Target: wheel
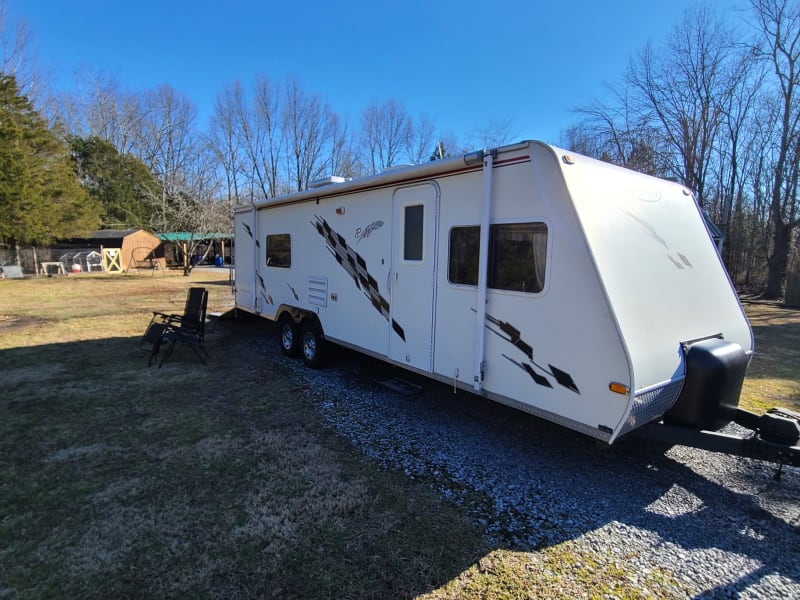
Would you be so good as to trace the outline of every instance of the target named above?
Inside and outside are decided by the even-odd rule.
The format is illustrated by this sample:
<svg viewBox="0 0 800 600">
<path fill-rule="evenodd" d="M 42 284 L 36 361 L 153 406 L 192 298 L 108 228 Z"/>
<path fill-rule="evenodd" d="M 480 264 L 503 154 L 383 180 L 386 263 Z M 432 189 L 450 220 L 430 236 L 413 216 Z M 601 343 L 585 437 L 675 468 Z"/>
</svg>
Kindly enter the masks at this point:
<svg viewBox="0 0 800 600">
<path fill-rule="evenodd" d="M 283 315 L 279 321 L 279 340 L 280 348 L 283 354 L 289 357 L 295 357 L 299 354 L 300 348 L 300 338 L 297 325 L 289 315 Z"/>
<path fill-rule="evenodd" d="M 301 344 L 302 358 L 306 366 L 317 369 L 322 366 L 324 355 L 325 343 L 321 336 L 321 332 L 314 322 L 309 321 L 303 326 L 301 337 L 302 342 Z"/>
</svg>

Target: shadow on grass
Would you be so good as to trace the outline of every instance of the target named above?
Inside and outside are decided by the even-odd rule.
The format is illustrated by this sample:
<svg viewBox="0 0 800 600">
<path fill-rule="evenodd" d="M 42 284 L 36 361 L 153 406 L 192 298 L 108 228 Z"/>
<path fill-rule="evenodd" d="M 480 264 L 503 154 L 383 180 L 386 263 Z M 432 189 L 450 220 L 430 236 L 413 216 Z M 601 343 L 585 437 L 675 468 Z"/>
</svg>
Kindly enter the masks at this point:
<svg viewBox="0 0 800 600">
<path fill-rule="evenodd" d="M 207 345 L 213 359 L 204 367 L 190 351 L 179 347 L 162 369 L 147 368 L 148 354 L 138 348 L 139 337 L 47 345 L 0 351 L 5 392 L 0 402 L 0 596 L 61 597 L 409 597 L 443 584 L 477 559 L 487 549 L 478 529 L 455 507 L 442 501 L 427 487 L 369 464 L 326 428 L 305 398 L 264 348 L 274 343 L 272 329 L 262 321 L 225 321 L 209 327 Z"/>
<path fill-rule="evenodd" d="M 196 281 L 192 280 L 192 285 L 214 286 L 218 286 L 231 287 L 232 281 L 225 279 L 218 280 L 206 280 Z M 197 276 L 202 277 L 203 273 L 198 273 Z"/>
<path fill-rule="evenodd" d="M 396 394 L 374 383 L 399 371 L 357 354 L 336 348 L 326 371 L 309 371 L 278 353 L 274 329 L 259 319 L 217 321 L 209 330 L 207 345 L 213 359 L 204 367 L 189 350 L 178 349 L 162 369 L 147 368 L 148 354 L 138 349 L 138 338 L 119 338 L 0 351 L 6 392 L 0 401 L 0 573 L 0 596 L 19 594 L 47 597 L 169 596 L 328 597 L 411 597 L 440 588 L 474 566 L 493 549 L 544 550 L 621 523 L 599 543 L 601 551 L 647 566 L 647 556 L 627 556 L 625 531 L 645 531 L 654 552 L 675 552 L 678 571 L 684 550 L 724 551 L 742 557 L 735 573 L 711 573 L 707 591 L 739 592 L 771 574 L 799 582 L 797 548 L 780 547 L 773 540 L 797 539 L 798 527 L 777 517 L 773 505 L 796 503 L 800 478 L 793 470 L 775 485 L 770 465 L 724 457 L 715 461 L 718 471 L 706 468 L 707 454 L 676 451 L 635 440 L 610 449 L 582 436 L 468 394 L 401 373 L 422 387 L 416 396 Z"/>
</svg>

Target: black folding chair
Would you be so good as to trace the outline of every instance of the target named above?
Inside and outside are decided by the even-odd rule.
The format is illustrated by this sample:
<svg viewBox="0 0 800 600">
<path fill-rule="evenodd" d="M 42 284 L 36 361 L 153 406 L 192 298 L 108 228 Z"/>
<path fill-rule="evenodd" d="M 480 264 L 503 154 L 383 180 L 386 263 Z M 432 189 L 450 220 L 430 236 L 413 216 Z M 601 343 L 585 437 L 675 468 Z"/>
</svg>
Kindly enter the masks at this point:
<svg viewBox="0 0 800 600">
<path fill-rule="evenodd" d="M 208 291 L 204 288 L 191 287 L 188 291 L 183 315 L 165 313 L 154 311 L 153 315 L 139 346 L 150 345 L 151 351 L 148 366 L 152 365 L 156 359 L 163 343 L 169 344 L 159 364 L 159 368 L 168 359 L 174 349 L 175 345 L 179 343 L 192 349 L 204 364 L 209 356 L 205 348 L 205 328 Z"/>
</svg>

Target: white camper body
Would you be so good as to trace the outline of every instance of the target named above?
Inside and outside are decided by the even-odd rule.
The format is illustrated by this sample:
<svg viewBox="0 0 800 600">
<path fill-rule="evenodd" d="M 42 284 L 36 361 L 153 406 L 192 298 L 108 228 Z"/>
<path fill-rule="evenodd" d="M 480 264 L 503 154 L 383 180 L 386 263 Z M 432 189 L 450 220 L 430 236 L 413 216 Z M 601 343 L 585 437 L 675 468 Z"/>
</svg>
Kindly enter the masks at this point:
<svg viewBox="0 0 800 600">
<path fill-rule="evenodd" d="M 609 442 L 668 413 L 681 395 L 687 372 L 687 348 L 699 340 L 723 340 L 748 360 L 753 348 L 752 332 L 691 193 L 686 188 L 536 142 L 525 142 L 485 152 L 399 169 L 354 181 L 337 183 L 238 208 L 235 214 L 235 291 L 237 308 L 271 319 L 285 319 L 288 333 L 297 334 L 303 322 L 312 325 L 323 339 L 458 386 Z"/>
</svg>

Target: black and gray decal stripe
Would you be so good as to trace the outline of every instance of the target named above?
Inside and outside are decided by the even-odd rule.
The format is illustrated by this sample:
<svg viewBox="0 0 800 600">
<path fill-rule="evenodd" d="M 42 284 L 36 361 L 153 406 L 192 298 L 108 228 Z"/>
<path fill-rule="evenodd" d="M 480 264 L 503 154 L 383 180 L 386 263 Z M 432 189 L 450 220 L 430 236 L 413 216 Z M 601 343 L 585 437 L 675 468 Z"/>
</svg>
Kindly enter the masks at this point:
<svg viewBox="0 0 800 600">
<path fill-rule="evenodd" d="M 509 337 L 503 338 L 510 342 L 527 356 L 529 360 L 533 361 L 533 351 L 532 347 L 521 339 L 521 332 L 516 328 L 507 322 L 501 321 L 488 314 L 486 316 L 487 321 L 499 327 L 500 331 Z M 502 335 L 488 326 L 486 327 L 501 337 L 504 337 Z"/>
<path fill-rule="evenodd" d="M 552 385 L 546 377 L 537 373 L 530 364 L 519 362 L 503 353 L 502 356 L 523 370 L 526 371 L 537 384 L 547 387 L 552 388 Z"/>
<path fill-rule="evenodd" d="M 348 245 L 344 237 L 330 227 L 326 220 L 315 215 L 316 221 L 311 223 L 323 238 L 329 251 L 335 259 L 353 279 L 356 287 L 362 290 L 373 306 L 387 321 L 391 321 L 392 328 L 399 337 L 405 341 L 405 335 L 404 330 L 394 319 L 390 319 L 390 304 L 380 293 L 378 284 L 374 277 L 367 271 L 367 264 L 364 258 Z"/>
<path fill-rule="evenodd" d="M 508 322 L 502 321 L 487 313 L 486 318 L 486 328 L 496 335 L 512 344 L 526 356 L 529 362 L 518 362 L 504 353 L 502 356 L 523 370 L 539 385 L 552 388 L 552 385 L 546 374 L 555 379 L 558 384 L 580 395 L 579 389 L 570 374 L 550 364 L 545 368 L 533 360 L 533 347 L 522 339 L 520 330 Z M 489 325 L 494 325 L 497 329 Z M 541 372 L 537 372 L 534 367 Z"/>
<path fill-rule="evenodd" d="M 273 300 L 271 296 L 267 291 L 265 283 L 263 277 L 257 273 L 256 275 L 262 289 L 261 295 L 264 299 L 269 305 L 273 305 Z"/>
</svg>

